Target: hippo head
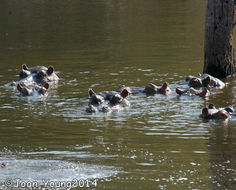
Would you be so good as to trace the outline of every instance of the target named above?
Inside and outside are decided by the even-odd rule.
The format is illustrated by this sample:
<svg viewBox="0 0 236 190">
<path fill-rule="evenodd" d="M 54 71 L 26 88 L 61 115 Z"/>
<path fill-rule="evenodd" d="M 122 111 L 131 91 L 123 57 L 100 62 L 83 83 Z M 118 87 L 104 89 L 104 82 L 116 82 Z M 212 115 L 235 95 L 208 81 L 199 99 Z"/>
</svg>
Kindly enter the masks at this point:
<svg viewBox="0 0 236 190">
<path fill-rule="evenodd" d="M 205 119 L 212 119 L 221 120 L 225 120 L 231 117 L 230 116 L 230 115 L 228 111 L 224 109 L 219 109 L 219 110 L 215 108 L 216 107 L 212 104 L 210 104 L 208 108 L 203 108 L 202 113 L 202 117 Z"/>
<path fill-rule="evenodd" d="M 125 88 L 121 91 L 120 95 L 119 93 L 114 94 L 111 98 L 110 103 L 112 105 L 124 104 L 125 102 L 125 98 L 129 96 L 129 91 Z"/>
<path fill-rule="evenodd" d="M 170 88 L 168 87 L 168 83 L 166 82 L 164 83 L 163 84 L 160 88 L 159 88 L 155 85 L 151 83 L 147 84 L 147 86 L 145 88 L 144 92 L 149 95 L 153 95 L 157 93 L 163 94 L 165 95 L 169 94 L 167 93 L 170 92 Z"/>
<path fill-rule="evenodd" d="M 43 66 L 38 66 L 29 68 L 25 65 L 27 64 L 23 64 L 22 66 L 22 70 L 20 72 L 19 76 L 19 80 L 21 80 L 28 77 L 28 76 L 32 76 L 33 77 L 33 81 L 39 84 L 43 84 L 47 82 L 56 81 L 59 79 L 57 75 L 55 74 L 53 66 L 50 66 L 47 68 Z"/>
<path fill-rule="evenodd" d="M 8 164 L 6 163 L 1 163 L 0 166 L 2 168 L 4 168 L 8 166 Z"/>
<path fill-rule="evenodd" d="M 189 82 L 189 86 L 192 87 L 197 88 L 202 87 L 203 83 L 202 85 L 202 80 L 198 78 L 194 77 L 190 79 Z"/>
<path fill-rule="evenodd" d="M 157 93 L 159 89 L 158 88 L 157 86 L 151 83 L 147 84 L 144 91 L 145 91 L 145 93 L 149 95 L 153 95 Z"/>
<path fill-rule="evenodd" d="M 205 88 L 201 91 L 202 90 L 197 90 L 191 87 L 189 89 L 185 90 L 183 90 L 177 87 L 176 89 L 176 93 L 179 95 L 195 96 L 198 96 L 204 98 L 208 96 L 209 96 L 210 92 L 207 88 Z"/>
<path fill-rule="evenodd" d="M 103 103 L 104 103 L 105 100 L 103 96 L 99 95 L 98 95 L 91 89 L 89 89 L 88 92 L 90 99 L 89 100 L 89 104 L 92 105 L 98 106 L 99 105 Z"/>
<path fill-rule="evenodd" d="M 219 111 L 215 113 L 212 115 L 213 119 L 220 119 L 224 120 L 229 118 L 230 117 L 229 113 L 225 110 L 219 110 Z"/>
</svg>

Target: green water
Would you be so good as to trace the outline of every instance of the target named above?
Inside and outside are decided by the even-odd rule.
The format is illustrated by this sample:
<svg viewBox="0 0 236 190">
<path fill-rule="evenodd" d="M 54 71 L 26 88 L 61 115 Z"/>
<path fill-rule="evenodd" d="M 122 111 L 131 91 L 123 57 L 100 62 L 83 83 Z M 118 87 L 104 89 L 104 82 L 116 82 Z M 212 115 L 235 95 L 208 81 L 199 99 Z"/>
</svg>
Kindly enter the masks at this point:
<svg viewBox="0 0 236 190">
<path fill-rule="evenodd" d="M 215 189 L 236 189 L 236 171 L 235 152 L 236 140 L 235 119 L 228 122 L 203 121 L 198 117 L 202 108 L 210 103 L 214 103 L 218 107 L 235 106 L 236 87 L 234 78 L 227 80 L 228 86 L 222 90 L 214 90 L 208 99 L 194 98 L 178 98 L 174 90 L 177 86 L 185 88 L 184 81 L 186 75 L 195 75 L 203 70 L 203 57 L 205 1 L 193 0 L 163 1 L 159 0 L 136 1 L 120 0 L 66 0 L 56 1 L 30 0 L 2 0 L 0 6 L 0 162 L 7 162 L 9 167 L 0 169 L 0 179 L 1 189 L 12 189 L 3 185 L 7 179 L 13 180 L 18 178 L 22 181 L 35 181 L 41 185 L 44 178 L 50 181 L 70 181 L 83 178 L 97 181 L 97 186 L 90 184 L 90 189 Z M 168 97 L 160 95 L 148 97 L 142 95 L 129 97 L 131 107 L 121 112 L 109 114 L 86 114 L 85 110 L 88 103 L 87 89 L 92 87 L 94 91 L 113 90 L 120 84 L 135 86 L 143 86 L 150 82 L 160 85 L 165 81 L 169 82 L 172 92 Z M 46 100 L 38 98 L 22 98 L 13 90 L 3 87 L 7 83 L 16 79 L 22 64 L 30 66 L 41 65 L 47 66 L 53 65 L 60 79 L 58 87 L 51 92 Z"/>
</svg>

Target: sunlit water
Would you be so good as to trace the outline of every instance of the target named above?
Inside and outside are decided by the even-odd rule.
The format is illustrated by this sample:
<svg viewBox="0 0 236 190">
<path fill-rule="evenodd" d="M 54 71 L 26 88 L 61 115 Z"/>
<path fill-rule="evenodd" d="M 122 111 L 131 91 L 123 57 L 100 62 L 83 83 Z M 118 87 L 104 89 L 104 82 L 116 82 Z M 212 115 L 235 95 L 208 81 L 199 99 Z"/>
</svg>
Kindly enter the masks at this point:
<svg viewBox="0 0 236 190">
<path fill-rule="evenodd" d="M 199 116 L 203 107 L 213 102 L 217 107 L 235 106 L 234 98 L 236 93 L 234 78 L 225 80 L 228 84 L 226 88 L 213 90 L 211 96 L 206 99 L 198 98 L 178 97 L 175 91 L 175 87 L 187 88 L 184 79 L 189 74 L 195 75 L 203 69 L 203 45 L 205 2 L 193 0 L 187 1 L 123 1 L 54 1 L 47 2 L 41 1 L 21 1 L 4 1 L 0 6 L 1 17 L 0 72 L 0 162 L 8 163 L 7 168 L 0 168 L 0 183 L 2 189 L 6 188 L 6 180 L 36 181 L 43 189 L 43 180 L 56 181 L 70 181 L 82 179 L 97 180 L 97 187 L 90 184 L 90 188 L 105 189 L 234 189 L 236 176 L 235 153 L 236 132 L 234 128 L 236 122 L 235 118 L 227 122 L 219 121 L 203 121 Z M 137 95 L 128 97 L 132 106 L 120 112 L 89 114 L 85 112 L 88 101 L 88 88 L 92 88 L 96 92 L 116 89 L 117 85 L 144 86 L 150 82 L 160 86 L 165 82 L 169 82 L 172 92 L 169 96 L 157 95 L 153 96 Z M 54 66 L 60 79 L 58 86 L 52 89 L 47 98 L 33 97 L 20 97 L 14 89 L 7 88 L 5 84 L 17 79 L 17 75 L 23 62 L 30 67 L 35 65 Z"/>
</svg>

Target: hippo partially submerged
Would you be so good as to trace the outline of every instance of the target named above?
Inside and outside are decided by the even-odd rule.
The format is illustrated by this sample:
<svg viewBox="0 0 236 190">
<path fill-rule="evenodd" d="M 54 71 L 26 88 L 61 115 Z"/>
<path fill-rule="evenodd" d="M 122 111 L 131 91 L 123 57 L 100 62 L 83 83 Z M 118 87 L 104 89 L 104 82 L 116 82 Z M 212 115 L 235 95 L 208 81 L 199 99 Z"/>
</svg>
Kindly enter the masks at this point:
<svg viewBox="0 0 236 190">
<path fill-rule="evenodd" d="M 49 88 L 49 85 L 53 87 L 57 82 L 58 82 L 59 78 L 55 73 L 54 68 L 51 66 L 47 67 L 41 66 L 39 66 L 28 68 L 24 63 L 21 70 L 19 74 L 19 80 L 15 82 L 15 81 L 6 85 L 6 86 L 10 86 L 14 88 L 19 91 L 21 96 L 32 96 L 36 95 L 43 96 L 47 96 L 47 92 Z"/>
<path fill-rule="evenodd" d="M 202 109 L 202 112 L 201 117 L 204 119 L 210 119 L 221 120 L 225 120 L 232 117 L 233 116 L 235 116 L 234 111 L 235 110 L 231 107 L 219 108 L 218 109 L 212 104 L 209 105 L 209 106 Z"/>
<path fill-rule="evenodd" d="M 187 81 L 189 86 L 194 88 L 207 87 L 223 88 L 225 87 L 225 83 L 220 80 L 219 79 L 212 76 L 208 74 L 199 74 L 199 76 L 198 77 L 192 76 L 190 76 L 186 77 L 186 83 Z"/>
<path fill-rule="evenodd" d="M 122 92 L 119 93 L 115 91 L 105 91 L 97 93 L 96 93 L 91 89 L 89 89 L 88 92 L 90 99 L 89 97 L 89 102 L 88 107 L 86 110 L 86 112 L 90 113 L 99 112 L 104 112 L 119 111 L 126 107 L 129 107 L 130 105 L 129 101 L 126 98 L 128 97 L 129 93 L 127 89 L 123 89 Z"/>
<path fill-rule="evenodd" d="M 9 165 L 7 163 L 0 163 L 0 168 L 5 168 Z"/>
<path fill-rule="evenodd" d="M 116 90 L 117 92 L 121 92 L 123 89 L 127 89 L 130 94 L 134 94 L 145 93 L 147 95 L 152 95 L 159 94 L 168 95 L 171 91 L 169 87 L 168 88 L 168 83 L 166 82 L 160 87 L 159 87 L 154 84 L 150 83 L 148 84 L 144 87 L 127 87 L 123 85 L 118 86 Z"/>
<path fill-rule="evenodd" d="M 197 90 L 191 87 L 191 88 L 185 90 L 179 89 L 181 88 L 176 88 L 176 93 L 181 96 L 183 95 L 184 96 L 190 96 L 190 97 L 194 96 L 198 96 L 204 98 L 210 95 L 210 91 L 206 88 L 205 88 L 202 90 Z"/>
</svg>

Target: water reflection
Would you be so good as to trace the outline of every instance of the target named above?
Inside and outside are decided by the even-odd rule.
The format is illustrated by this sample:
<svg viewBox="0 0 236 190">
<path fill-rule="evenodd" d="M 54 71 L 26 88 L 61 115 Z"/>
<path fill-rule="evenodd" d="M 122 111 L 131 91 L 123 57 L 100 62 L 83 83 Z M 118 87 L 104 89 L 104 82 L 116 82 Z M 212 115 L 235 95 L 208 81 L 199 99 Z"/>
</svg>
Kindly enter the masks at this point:
<svg viewBox="0 0 236 190">
<path fill-rule="evenodd" d="M 211 125 L 209 143 L 208 143 L 210 154 L 210 169 L 212 177 L 212 188 L 215 189 L 233 189 L 236 187 L 235 182 L 235 148 L 234 146 L 235 142 L 235 131 L 233 127 L 234 125 L 235 127 L 235 122 L 225 126 L 219 127 L 218 125 L 214 124 Z"/>
<path fill-rule="evenodd" d="M 55 1 L 3 1 L 0 5 L 0 87 L 0 138 L 1 162 L 9 162 L 9 167 L 0 174 L 1 180 L 18 177 L 25 179 L 34 176 L 36 181 L 47 177 L 51 179 L 72 179 L 73 175 L 99 178 L 98 189 L 177 189 L 211 189 L 234 188 L 234 138 L 233 119 L 227 123 L 202 121 L 199 117 L 202 108 L 213 102 L 217 107 L 235 106 L 235 79 L 226 79 L 229 84 L 224 90 L 214 90 L 208 99 L 194 98 L 179 98 L 175 93 L 175 87 L 187 88 L 183 78 L 190 74 L 195 75 L 202 70 L 204 19 L 206 2 L 194 0 L 164 1 L 159 0 L 141 1 L 107 1 L 101 0 L 89 1 L 75 0 Z M 151 82 L 159 86 L 164 82 L 169 82 L 172 93 L 168 96 L 157 95 L 153 96 L 138 95 L 130 97 L 131 107 L 125 111 L 109 114 L 86 114 L 85 109 L 88 103 L 87 89 L 92 87 L 96 91 L 113 90 L 120 84 L 131 86 L 143 86 Z M 7 83 L 16 79 L 22 63 L 32 66 L 37 65 L 54 66 L 61 79 L 57 89 L 46 99 L 30 99 L 18 97 L 15 91 L 2 87 Z"/>
</svg>

